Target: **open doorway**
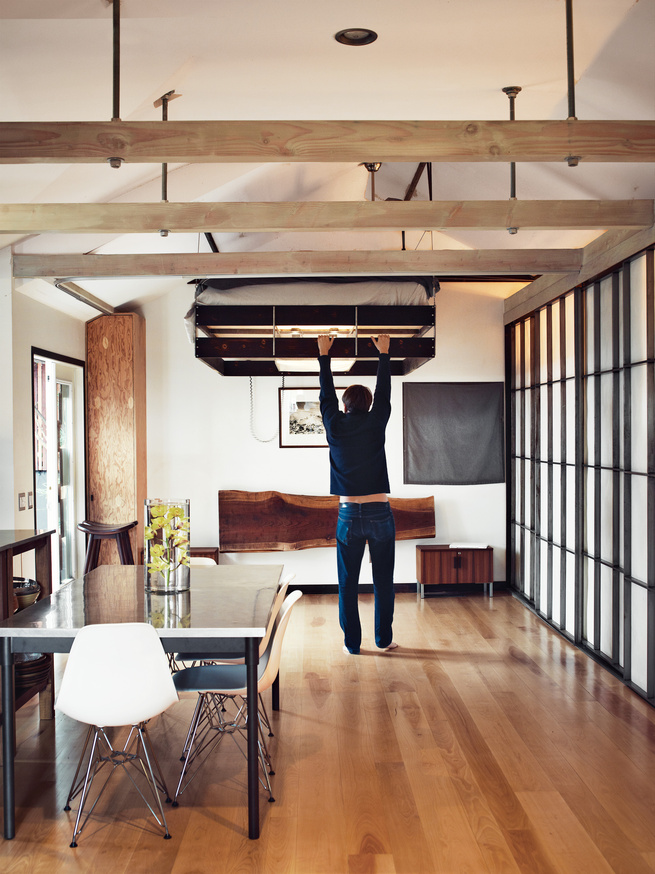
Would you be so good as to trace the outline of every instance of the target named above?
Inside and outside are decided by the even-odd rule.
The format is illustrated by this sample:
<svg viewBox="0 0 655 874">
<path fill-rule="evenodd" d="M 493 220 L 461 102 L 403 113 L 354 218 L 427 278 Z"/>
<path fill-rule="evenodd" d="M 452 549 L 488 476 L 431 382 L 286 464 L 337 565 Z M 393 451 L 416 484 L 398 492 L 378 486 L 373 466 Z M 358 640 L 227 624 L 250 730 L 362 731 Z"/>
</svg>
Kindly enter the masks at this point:
<svg viewBox="0 0 655 874">
<path fill-rule="evenodd" d="M 33 435 L 35 522 L 36 528 L 57 530 L 58 548 L 53 549 L 53 582 L 55 586 L 80 575 L 83 567 L 85 542 L 83 534 L 77 530 L 77 524 L 86 517 L 85 470 L 84 362 L 32 347 L 33 400 Z"/>
</svg>

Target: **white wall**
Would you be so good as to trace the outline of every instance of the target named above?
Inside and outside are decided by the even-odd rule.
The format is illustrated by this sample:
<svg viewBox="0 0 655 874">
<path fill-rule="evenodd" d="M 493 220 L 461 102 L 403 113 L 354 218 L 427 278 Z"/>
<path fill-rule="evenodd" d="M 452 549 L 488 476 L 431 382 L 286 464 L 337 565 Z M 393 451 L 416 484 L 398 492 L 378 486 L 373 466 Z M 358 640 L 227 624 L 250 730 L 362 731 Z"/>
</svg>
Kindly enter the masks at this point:
<svg viewBox="0 0 655 874">
<path fill-rule="evenodd" d="M 31 350 L 33 346 L 55 353 L 85 360 L 85 326 L 83 322 L 61 313 L 12 289 L 10 249 L 0 250 L 0 359 L 3 369 L 3 377 L 0 394 L 3 409 L 12 411 L 12 415 L 1 417 L 0 426 L 0 528 L 25 530 L 34 528 L 34 509 L 18 511 L 18 494 L 23 492 L 27 495 L 33 488 L 32 413 L 32 369 Z M 34 577 L 34 556 L 31 551 L 14 558 L 14 573 L 21 576 Z"/>
<path fill-rule="evenodd" d="M 14 291 L 12 320 L 13 366 L 13 438 L 14 442 L 13 463 L 14 489 L 13 503 L 15 510 L 13 523 L 16 528 L 26 529 L 34 526 L 34 510 L 18 511 L 17 495 L 21 492 L 27 493 L 33 490 L 32 409 L 32 371 L 31 350 L 32 346 L 54 353 L 78 359 L 83 361 L 85 357 L 85 324 L 19 292 Z"/>
<path fill-rule="evenodd" d="M 147 329 L 148 494 L 152 497 L 191 499 L 191 539 L 194 546 L 218 546 L 218 489 L 276 490 L 304 494 L 329 494 L 328 449 L 279 449 L 277 437 L 279 379 L 254 378 L 254 432 L 260 438 L 276 437 L 271 443 L 260 443 L 250 435 L 249 378 L 224 378 L 197 359 L 184 331 L 183 317 L 193 299 L 191 291 L 178 290 L 143 306 Z M 494 547 L 496 581 L 505 579 L 505 484 L 466 487 L 418 486 L 403 485 L 402 380 L 396 376 L 392 380 L 392 414 L 387 433 L 387 452 L 392 494 L 398 497 L 435 496 L 437 536 L 434 541 L 409 541 L 397 543 L 396 582 L 403 583 L 416 581 L 415 550 L 416 543 L 486 542 Z M 436 300 L 437 358 L 407 377 L 414 381 L 504 381 L 503 300 L 472 284 L 468 289 L 443 287 Z M 333 548 L 302 551 L 221 556 L 221 561 L 278 563 L 295 572 L 297 583 L 336 583 L 335 555 Z M 286 385 L 319 385 L 316 378 L 287 378 Z M 362 582 L 370 581 L 369 567 L 364 563 Z M 373 388 L 373 377 L 361 379 Z"/>
</svg>

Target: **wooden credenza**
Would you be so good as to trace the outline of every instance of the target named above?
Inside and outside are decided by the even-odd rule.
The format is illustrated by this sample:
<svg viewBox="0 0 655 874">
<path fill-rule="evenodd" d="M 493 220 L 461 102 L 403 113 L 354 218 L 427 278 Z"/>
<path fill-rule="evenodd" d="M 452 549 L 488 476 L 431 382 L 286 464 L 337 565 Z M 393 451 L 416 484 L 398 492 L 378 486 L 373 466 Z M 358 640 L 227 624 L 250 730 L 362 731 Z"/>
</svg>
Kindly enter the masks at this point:
<svg viewBox="0 0 655 874">
<path fill-rule="evenodd" d="M 189 547 L 189 556 L 192 557 L 210 558 L 217 564 L 219 564 L 219 547 Z"/>
<path fill-rule="evenodd" d="M 139 525 L 130 532 L 133 556 L 137 556 L 143 544 L 144 502 L 147 496 L 146 473 L 147 454 L 146 435 L 146 385 L 145 320 L 137 313 L 102 315 L 90 321 L 86 325 L 87 386 L 88 496 L 87 520 L 94 522 L 120 524 L 137 520 Z M 100 553 L 100 564 L 116 564 L 120 561 L 114 541 L 102 541 Z"/>
<path fill-rule="evenodd" d="M 464 545 L 418 545 L 416 549 L 417 581 L 417 591 L 424 597 L 424 586 L 447 584 L 482 584 L 489 587 L 489 595 L 493 598 L 493 548 L 489 546 L 485 547 L 468 547 Z"/>
</svg>

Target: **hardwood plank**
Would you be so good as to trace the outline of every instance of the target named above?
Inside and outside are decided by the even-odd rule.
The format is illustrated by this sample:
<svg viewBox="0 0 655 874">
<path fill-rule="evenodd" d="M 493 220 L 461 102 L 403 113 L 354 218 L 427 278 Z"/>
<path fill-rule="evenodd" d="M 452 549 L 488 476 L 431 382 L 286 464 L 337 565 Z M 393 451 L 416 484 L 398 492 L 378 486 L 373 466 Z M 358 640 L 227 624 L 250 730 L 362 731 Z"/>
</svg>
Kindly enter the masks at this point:
<svg viewBox="0 0 655 874">
<path fill-rule="evenodd" d="M 499 201 L 347 201 L 343 202 L 99 203 L 0 204 L 0 233 L 24 234 L 71 233 L 158 233 L 163 227 L 171 232 L 268 233 L 284 231 L 421 230 L 467 229 L 498 230 L 514 227 L 526 230 L 635 228 L 650 227 L 654 221 L 653 200 L 622 200 L 610 201 L 588 200 L 503 200 Z"/>
<path fill-rule="evenodd" d="M 402 756 L 402 760 L 405 765 L 413 763 L 431 761 L 435 758 L 440 761 L 439 753 L 434 750 L 434 744 L 429 725 L 416 692 L 392 692 L 387 694 L 387 703 L 394 731 Z"/>
<path fill-rule="evenodd" d="M 486 742 L 483 734 L 478 730 L 463 703 L 453 690 L 443 686 L 440 692 L 451 725 L 456 735 L 458 744 L 473 776 L 484 794 L 497 821 L 504 823 L 506 831 L 525 831 L 527 827 L 526 817 L 505 775 L 501 770 Z"/>
<path fill-rule="evenodd" d="M 474 719 L 494 757 L 502 769 L 514 792 L 527 791 L 551 791 L 553 784 L 547 770 L 543 767 L 538 758 L 524 742 L 515 724 L 521 717 L 521 710 L 511 711 L 498 703 L 497 696 L 502 693 L 495 689 L 493 672 L 481 665 L 480 670 L 492 700 L 472 707 L 471 711 Z"/>
<path fill-rule="evenodd" d="M 616 823 L 637 848 L 643 851 L 648 849 L 655 820 L 655 804 L 643 801 L 636 810 L 632 798 L 627 798 L 622 790 L 627 780 L 635 796 L 646 800 L 652 780 L 646 775 L 641 767 L 630 762 L 593 724 L 588 724 L 581 732 L 571 735 L 569 745 L 562 744 L 565 756 L 585 782 L 589 789 L 606 808 L 611 806 Z M 594 749 L 593 755 L 589 752 L 592 745 Z"/>
<path fill-rule="evenodd" d="M 642 858 L 634 845 L 616 823 L 613 817 L 613 805 L 605 808 L 560 751 L 555 746 L 562 729 L 554 733 L 544 726 L 544 708 L 536 708 L 527 712 L 523 701 L 515 703 L 522 716 L 516 728 L 535 756 L 539 756 L 551 779 L 566 804 L 607 860 L 613 871 L 629 874 L 633 872 L 645 872 L 642 863 Z M 620 794 L 626 794 L 626 787 Z"/>
<path fill-rule="evenodd" d="M 557 791 L 520 792 L 518 797 L 531 820 L 558 872 L 574 874 L 616 874 L 619 870 L 636 873 L 645 870 L 634 855 L 629 861 L 625 860 L 620 869 L 609 864 Z M 556 845 L 550 840 L 555 833 L 558 839 Z"/>
<path fill-rule="evenodd" d="M 262 857 L 260 871 L 280 872 L 278 874 L 292 874 L 295 870 L 295 848 L 298 842 L 298 823 L 297 816 L 277 816 L 273 810 L 271 818 L 271 826 L 268 830 L 265 850 Z"/>
<path fill-rule="evenodd" d="M 394 863 L 393 856 L 380 854 L 363 853 L 348 856 L 348 869 L 347 874 L 397 874 L 397 869 Z"/>
<path fill-rule="evenodd" d="M 299 825 L 311 839 L 302 841 L 297 845 L 293 868 L 294 874 L 330 874 L 348 870 L 348 857 L 344 850 L 340 840 L 335 840 L 334 836 L 341 833 L 344 825 L 343 820 L 339 817 L 335 816 L 335 812 L 326 807 L 323 816 L 312 818 L 302 816 Z"/>
<path fill-rule="evenodd" d="M 499 825 L 492 812 L 483 791 L 477 784 L 467 759 L 459 745 L 456 733 L 448 720 L 432 725 L 432 731 L 435 741 L 449 769 L 449 776 L 457 793 L 459 805 L 468 823 L 476 845 L 490 871 L 519 872 L 520 868 L 515 861 Z"/>
<path fill-rule="evenodd" d="M 590 162 L 647 162 L 655 159 L 655 122 L 647 120 L 631 121 L 560 120 L 462 121 L 282 121 L 164 121 L 142 122 L 5 122 L 0 128 L 0 163 L 102 163 L 115 156 L 132 163 L 303 162 L 438 161 L 563 162 L 573 155 Z"/>
<path fill-rule="evenodd" d="M 387 787 L 388 797 L 393 800 L 393 804 L 386 804 L 384 822 L 394 857 L 398 874 L 432 874 L 434 870 L 434 863 L 426 837 L 424 826 L 419 815 L 404 763 L 378 763 L 376 767 L 381 781 Z"/>
<path fill-rule="evenodd" d="M 390 855 L 390 844 L 386 833 L 384 812 L 388 805 L 389 789 L 380 778 L 371 753 L 372 746 L 367 723 L 358 718 L 361 709 L 359 693 L 352 693 L 347 696 L 350 702 L 349 718 L 337 728 L 339 755 L 337 764 L 341 791 L 341 801 L 345 818 L 345 832 L 343 839 L 349 856 L 386 856 Z"/>
<path fill-rule="evenodd" d="M 364 712 L 368 733 L 374 740 L 371 751 L 371 759 L 374 764 L 386 762 L 386 763 L 402 761 L 402 754 L 398 736 L 396 732 L 387 730 L 389 722 L 389 712 L 386 695 L 382 691 L 372 694 L 367 694 L 363 700 Z"/>
<path fill-rule="evenodd" d="M 473 272 L 488 274 L 558 274 L 578 271 L 582 264 L 582 249 L 500 249 L 440 250 L 318 251 L 216 253 L 169 253 L 129 255 L 87 255 L 65 254 L 39 255 L 15 255 L 13 259 L 13 275 L 17 278 L 42 277 L 56 279 L 108 278 L 126 276 L 175 276 L 201 278 L 214 276 L 285 274 L 308 275 L 316 273 L 328 275 L 360 274 L 365 275 L 384 274 L 421 275 L 432 274 L 469 275 Z"/>
<path fill-rule="evenodd" d="M 473 835 L 471 828 L 459 799 L 458 794 L 449 777 L 440 775 L 437 769 L 427 764 L 415 764 L 407 767 L 408 776 L 431 854 L 435 862 L 435 870 L 471 874 L 487 870 L 483 855 Z"/>
</svg>

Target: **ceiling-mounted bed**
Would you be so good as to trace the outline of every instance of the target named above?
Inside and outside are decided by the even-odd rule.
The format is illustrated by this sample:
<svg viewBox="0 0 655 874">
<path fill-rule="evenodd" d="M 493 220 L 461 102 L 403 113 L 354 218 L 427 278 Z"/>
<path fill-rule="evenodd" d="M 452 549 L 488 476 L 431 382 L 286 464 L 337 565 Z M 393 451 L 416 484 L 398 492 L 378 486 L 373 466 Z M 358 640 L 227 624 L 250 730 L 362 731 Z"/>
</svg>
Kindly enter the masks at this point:
<svg viewBox="0 0 655 874">
<path fill-rule="evenodd" d="M 370 337 L 389 333 L 392 375 L 405 375 L 435 356 L 434 296 L 439 287 L 434 277 L 313 277 L 309 278 L 233 279 L 205 279 L 196 281 L 195 303 L 185 318 L 190 339 L 195 342 L 195 355 L 224 376 L 256 376 L 311 375 L 316 373 L 316 338 L 319 333 L 330 333 L 336 338 L 331 351 L 334 370 L 353 375 L 374 375 L 377 367 L 377 351 Z"/>
</svg>

